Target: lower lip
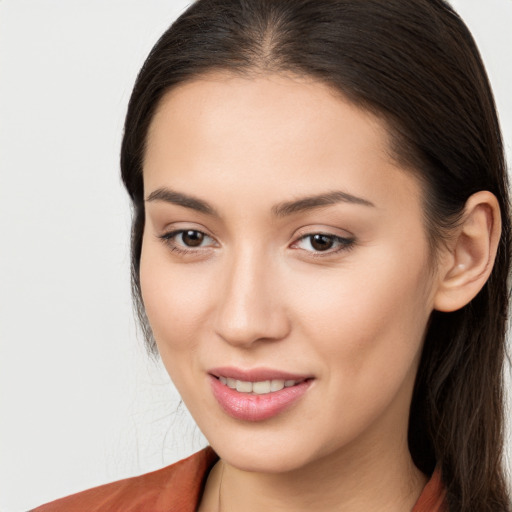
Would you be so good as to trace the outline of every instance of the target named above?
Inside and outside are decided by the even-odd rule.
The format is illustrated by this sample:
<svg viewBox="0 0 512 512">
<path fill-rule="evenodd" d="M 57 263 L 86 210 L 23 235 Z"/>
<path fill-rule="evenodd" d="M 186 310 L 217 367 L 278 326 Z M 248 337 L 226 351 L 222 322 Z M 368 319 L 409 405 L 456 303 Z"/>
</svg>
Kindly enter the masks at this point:
<svg viewBox="0 0 512 512">
<path fill-rule="evenodd" d="M 210 380 L 214 397 L 225 412 L 230 416 L 236 419 L 255 422 L 266 420 L 278 415 L 298 401 L 305 393 L 311 384 L 311 380 L 307 380 L 293 386 L 283 388 L 282 390 L 260 395 L 254 394 L 242 393 L 230 388 L 224 384 L 217 378 L 210 374 Z"/>
</svg>

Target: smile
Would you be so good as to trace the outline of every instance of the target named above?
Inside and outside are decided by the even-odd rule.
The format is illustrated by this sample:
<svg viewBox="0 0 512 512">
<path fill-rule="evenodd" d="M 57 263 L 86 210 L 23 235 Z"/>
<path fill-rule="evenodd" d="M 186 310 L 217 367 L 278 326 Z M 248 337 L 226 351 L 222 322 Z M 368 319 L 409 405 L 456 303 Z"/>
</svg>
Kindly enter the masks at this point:
<svg viewBox="0 0 512 512">
<path fill-rule="evenodd" d="M 296 403 L 305 395 L 310 388 L 314 378 L 286 373 L 274 370 L 258 369 L 248 371 L 231 368 L 225 368 L 209 371 L 209 378 L 212 392 L 222 411 L 233 418 L 245 421 L 256 422 L 270 419 L 279 415 Z"/>
<path fill-rule="evenodd" d="M 286 380 L 278 379 L 259 381 L 255 382 L 238 380 L 230 377 L 219 376 L 218 378 L 222 384 L 226 385 L 229 389 L 235 389 L 239 392 L 244 393 L 261 395 L 279 391 L 286 387 L 291 387 L 296 385 L 300 381 L 292 380 Z"/>
</svg>

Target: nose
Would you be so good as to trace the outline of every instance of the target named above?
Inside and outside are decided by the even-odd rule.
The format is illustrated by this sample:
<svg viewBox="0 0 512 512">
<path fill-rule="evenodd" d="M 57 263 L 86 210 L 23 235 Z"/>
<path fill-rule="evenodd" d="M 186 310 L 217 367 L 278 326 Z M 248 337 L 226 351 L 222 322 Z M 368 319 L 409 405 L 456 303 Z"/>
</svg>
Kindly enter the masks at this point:
<svg viewBox="0 0 512 512">
<path fill-rule="evenodd" d="M 228 343 L 234 346 L 248 348 L 252 346 L 257 342 L 276 341 L 285 338 L 289 333 L 290 325 L 286 309 L 279 286 L 279 279 L 274 265 L 256 252 L 249 250 L 230 261 L 226 263 L 223 278 L 219 284 L 221 289 L 215 317 L 215 333 Z"/>
</svg>

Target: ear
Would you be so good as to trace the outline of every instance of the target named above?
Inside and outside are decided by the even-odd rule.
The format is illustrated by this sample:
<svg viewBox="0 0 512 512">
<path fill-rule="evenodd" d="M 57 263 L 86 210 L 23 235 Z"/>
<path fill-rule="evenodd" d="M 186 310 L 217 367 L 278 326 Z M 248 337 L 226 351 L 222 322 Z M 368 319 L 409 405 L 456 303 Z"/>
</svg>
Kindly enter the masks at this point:
<svg viewBox="0 0 512 512">
<path fill-rule="evenodd" d="M 487 191 L 481 191 L 470 196 L 466 203 L 461 224 L 456 228 L 454 236 L 447 245 L 445 252 L 439 262 L 439 281 L 434 300 L 434 309 L 445 312 L 455 311 L 466 305 L 475 297 L 485 284 L 492 270 L 501 233 L 501 218 L 499 205 L 495 196 Z"/>
</svg>

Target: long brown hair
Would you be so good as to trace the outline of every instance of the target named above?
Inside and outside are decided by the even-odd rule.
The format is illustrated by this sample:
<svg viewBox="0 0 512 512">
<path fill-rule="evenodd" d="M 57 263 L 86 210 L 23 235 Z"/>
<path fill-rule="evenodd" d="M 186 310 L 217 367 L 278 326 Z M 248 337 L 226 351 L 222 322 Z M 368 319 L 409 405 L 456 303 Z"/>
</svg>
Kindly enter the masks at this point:
<svg viewBox="0 0 512 512">
<path fill-rule="evenodd" d="M 395 157 L 423 182 L 425 221 L 434 255 L 446 232 L 458 221 L 469 196 L 478 190 L 489 190 L 498 198 L 504 223 L 495 266 L 488 282 L 473 301 L 454 313 L 433 313 L 429 324 L 411 406 L 408 447 L 418 468 L 430 475 L 436 465 L 440 468 L 451 512 L 504 512 L 510 510 L 502 464 L 503 430 L 503 372 L 508 295 L 507 282 L 510 260 L 510 222 L 505 159 L 493 96 L 480 55 L 471 34 L 454 10 L 444 0 L 198 0 L 177 20 L 155 45 L 139 74 L 129 104 L 121 153 L 122 177 L 133 203 L 132 270 L 134 298 L 150 349 L 156 351 L 140 295 L 139 268 L 144 220 L 142 169 L 148 128 L 162 95 L 172 87 L 215 69 L 248 76 L 257 73 L 292 73 L 311 76 L 335 87 L 356 105 L 385 119 L 393 137 Z"/>
</svg>

